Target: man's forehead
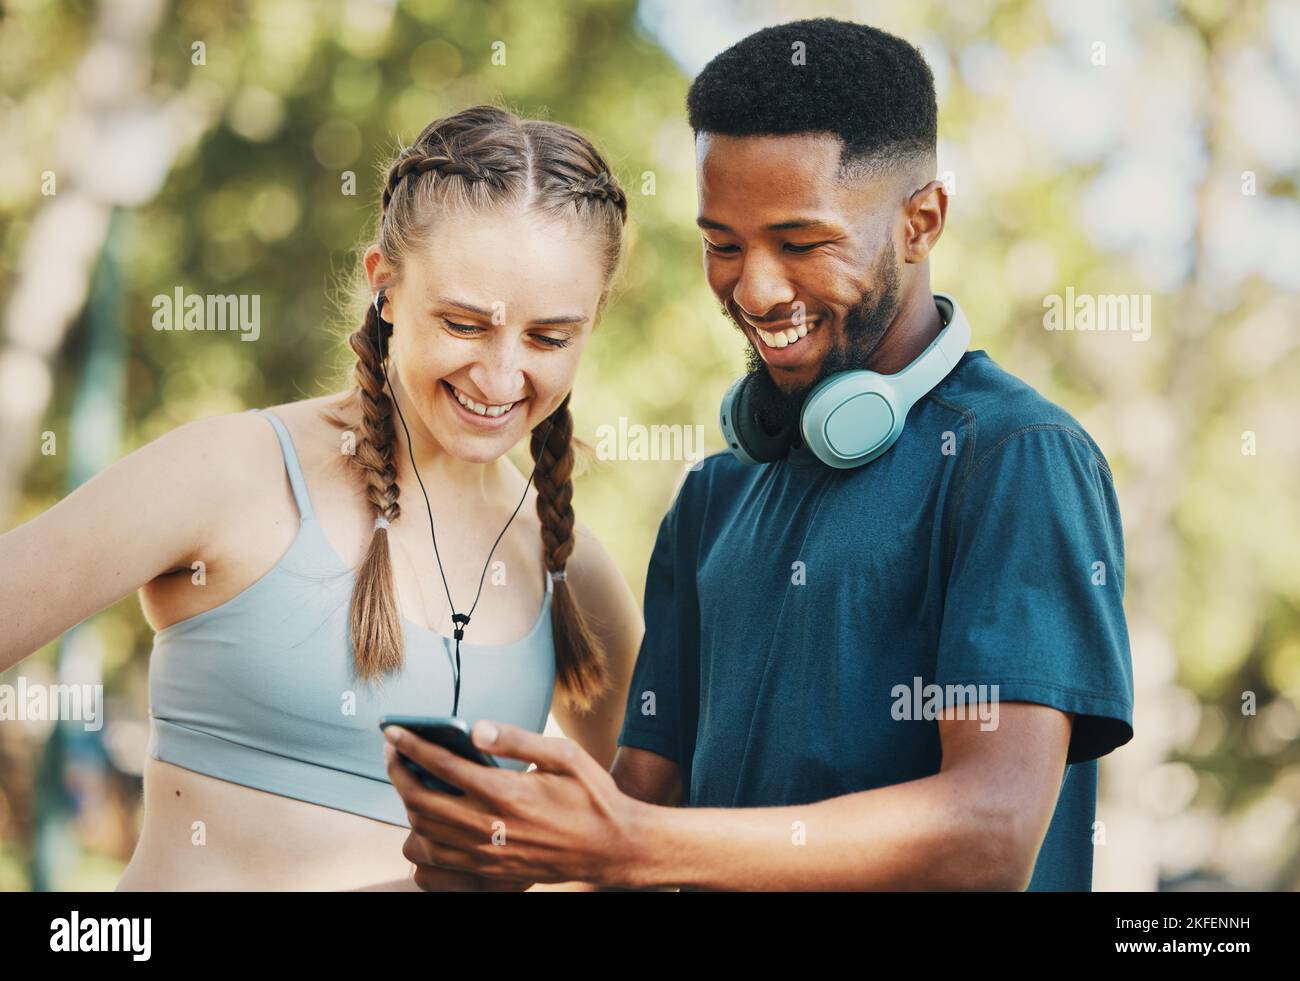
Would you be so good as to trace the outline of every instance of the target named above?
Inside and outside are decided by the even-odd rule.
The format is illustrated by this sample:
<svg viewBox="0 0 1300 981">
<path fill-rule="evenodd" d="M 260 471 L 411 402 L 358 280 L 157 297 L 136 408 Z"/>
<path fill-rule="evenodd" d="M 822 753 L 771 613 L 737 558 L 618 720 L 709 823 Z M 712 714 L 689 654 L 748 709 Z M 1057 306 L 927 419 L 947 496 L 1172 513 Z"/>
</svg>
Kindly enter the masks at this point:
<svg viewBox="0 0 1300 981">
<path fill-rule="evenodd" d="M 881 195 L 893 193 L 881 179 L 842 180 L 840 174 L 841 140 L 834 134 L 814 133 L 750 136 L 734 136 L 700 132 L 695 140 L 701 225 L 726 223 L 742 209 L 747 223 L 798 222 L 816 219 L 841 220 L 864 207 L 871 207 Z M 721 208 L 733 213 L 725 218 L 710 213 Z"/>
</svg>

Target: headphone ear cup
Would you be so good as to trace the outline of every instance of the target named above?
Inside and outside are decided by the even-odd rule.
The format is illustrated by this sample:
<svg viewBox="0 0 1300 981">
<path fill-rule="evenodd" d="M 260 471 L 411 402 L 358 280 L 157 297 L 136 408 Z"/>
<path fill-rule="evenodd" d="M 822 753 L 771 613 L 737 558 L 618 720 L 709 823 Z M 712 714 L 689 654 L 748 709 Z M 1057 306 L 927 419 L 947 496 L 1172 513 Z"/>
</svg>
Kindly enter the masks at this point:
<svg viewBox="0 0 1300 981">
<path fill-rule="evenodd" d="M 747 375 L 733 383 L 723 399 L 721 409 L 721 427 L 729 448 L 734 455 L 743 462 L 755 464 L 778 460 L 786 455 L 798 432 L 798 423 L 792 423 L 776 434 L 769 433 L 760 422 L 755 411 L 750 382 L 752 377 Z"/>
<path fill-rule="evenodd" d="M 896 404 L 897 397 L 887 376 L 861 369 L 838 373 L 824 380 L 808 394 L 801 416 L 802 440 L 819 460 L 836 469 L 852 469 L 876 459 L 891 447 L 902 431 L 905 413 L 901 413 Z"/>
</svg>

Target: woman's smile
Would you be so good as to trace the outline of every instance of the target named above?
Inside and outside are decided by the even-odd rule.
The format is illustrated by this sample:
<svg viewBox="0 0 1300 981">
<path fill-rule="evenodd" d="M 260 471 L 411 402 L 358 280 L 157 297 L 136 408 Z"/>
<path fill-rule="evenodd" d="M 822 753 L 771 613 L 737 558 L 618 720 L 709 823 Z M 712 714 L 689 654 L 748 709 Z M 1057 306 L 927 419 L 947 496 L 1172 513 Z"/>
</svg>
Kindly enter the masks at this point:
<svg viewBox="0 0 1300 981">
<path fill-rule="evenodd" d="M 495 405 L 486 405 L 473 399 L 450 384 L 447 380 L 442 380 L 440 386 L 447 394 L 456 415 L 469 425 L 481 429 L 498 429 L 507 425 L 519 414 L 516 410 L 527 399 L 520 399 L 510 403 Z"/>
</svg>

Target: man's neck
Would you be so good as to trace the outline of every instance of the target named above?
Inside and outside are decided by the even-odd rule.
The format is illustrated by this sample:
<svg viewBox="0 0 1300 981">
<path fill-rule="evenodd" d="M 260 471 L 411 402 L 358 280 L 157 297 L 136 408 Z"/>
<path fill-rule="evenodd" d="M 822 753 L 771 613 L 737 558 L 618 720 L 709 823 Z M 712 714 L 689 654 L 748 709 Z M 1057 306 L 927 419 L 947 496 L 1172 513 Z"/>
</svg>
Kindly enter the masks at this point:
<svg viewBox="0 0 1300 981">
<path fill-rule="evenodd" d="M 928 284 L 924 284 L 903 298 L 893 322 L 869 362 L 870 369 L 880 374 L 894 374 L 904 369 L 917 358 L 943 329 L 943 322 Z"/>
</svg>

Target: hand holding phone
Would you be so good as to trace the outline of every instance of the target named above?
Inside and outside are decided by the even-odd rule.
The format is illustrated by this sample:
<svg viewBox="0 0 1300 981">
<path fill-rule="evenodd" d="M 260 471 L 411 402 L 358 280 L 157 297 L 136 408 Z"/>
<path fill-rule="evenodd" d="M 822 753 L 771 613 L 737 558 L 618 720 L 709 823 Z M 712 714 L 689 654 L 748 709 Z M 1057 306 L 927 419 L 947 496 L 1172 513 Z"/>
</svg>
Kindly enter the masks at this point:
<svg viewBox="0 0 1300 981">
<path fill-rule="evenodd" d="M 379 722 L 381 730 L 390 725 L 397 725 L 470 761 L 484 766 L 499 767 L 499 762 L 473 744 L 470 723 L 459 717 L 384 716 Z M 429 789 L 458 796 L 465 796 L 462 791 L 431 774 L 403 754 L 402 762 Z"/>
</svg>

